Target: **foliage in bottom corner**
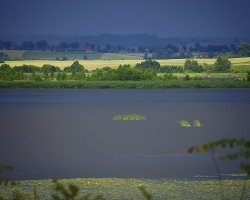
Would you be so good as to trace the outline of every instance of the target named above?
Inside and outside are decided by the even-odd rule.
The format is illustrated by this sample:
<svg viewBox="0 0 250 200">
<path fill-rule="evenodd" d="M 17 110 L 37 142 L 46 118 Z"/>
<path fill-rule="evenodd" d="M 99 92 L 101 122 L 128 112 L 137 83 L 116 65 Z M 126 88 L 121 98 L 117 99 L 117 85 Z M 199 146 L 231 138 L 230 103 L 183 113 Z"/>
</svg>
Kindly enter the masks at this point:
<svg viewBox="0 0 250 200">
<path fill-rule="evenodd" d="M 93 198 L 91 194 L 88 194 L 80 197 L 78 196 L 80 191 L 78 187 L 78 186 L 71 184 L 68 185 L 68 188 L 66 187 L 61 183 L 58 180 L 54 179 L 52 180 L 53 184 L 54 182 L 53 191 L 57 193 L 52 194 L 52 198 L 55 200 L 59 200 L 64 199 L 68 200 L 79 199 L 83 199 L 87 200 L 90 199 L 97 200 L 101 200 L 106 199 L 101 195 L 93 196 Z"/>
<path fill-rule="evenodd" d="M 139 189 L 141 193 L 147 200 L 151 200 L 153 197 L 153 195 L 146 190 L 143 186 L 139 186 Z"/>
<path fill-rule="evenodd" d="M 193 146 L 188 149 L 188 152 L 191 153 L 194 151 L 199 152 L 207 152 L 214 149 L 215 148 L 221 147 L 224 148 L 228 147 L 231 148 L 236 147 L 240 147 L 240 151 L 232 154 L 226 154 L 225 156 L 221 156 L 220 159 L 223 160 L 235 160 L 241 158 L 246 160 L 250 158 L 250 140 L 245 140 L 244 138 L 238 139 L 233 139 L 235 138 L 232 139 L 222 139 L 214 142 L 210 142 L 210 143 L 198 146 Z M 243 163 L 240 164 L 240 168 L 244 170 L 247 174 L 248 177 L 250 177 L 250 163 L 241 162 Z"/>
<path fill-rule="evenodd" d="M 238 139 L 233 138 L 231 139 L 223 139 L 212 142 L 198 146 L 191 146 L 188 150 L 189 153 L 192 153 L 193 151 L 200 152 L 206 152 L 210 151 L 213 159 L 218 176 L 219 181 L 220 179 L 221 190 L 221 194 L 223 200 L 224 198 L 224 194 L 223 187 L 222 185 L 220 176 L 221 176 L 220 172 L 219 167 L 214 156 L 214 149 L 220 147 L 224 148 L 228 147 L 232 149 L 232 148 L 236 147 L 238 150 L 238 152 L 231 153 L 221 156 L 220 157 L 221 160 L 227 160 L 231 161 L 239 159 L 243 159 L 244 161 L 240 163 L 239 167 L 246 172 L 246 175 L 245 182 L 242 189 L 241 198 L 239 199 L 243 199 L 246 185 L 247 178 L 248 180 L 250 176 L 250 163 L 245 160 L 249 160 L 250 156 L 250 140 L 245 140 L 244 138 Z"/>
</svg>

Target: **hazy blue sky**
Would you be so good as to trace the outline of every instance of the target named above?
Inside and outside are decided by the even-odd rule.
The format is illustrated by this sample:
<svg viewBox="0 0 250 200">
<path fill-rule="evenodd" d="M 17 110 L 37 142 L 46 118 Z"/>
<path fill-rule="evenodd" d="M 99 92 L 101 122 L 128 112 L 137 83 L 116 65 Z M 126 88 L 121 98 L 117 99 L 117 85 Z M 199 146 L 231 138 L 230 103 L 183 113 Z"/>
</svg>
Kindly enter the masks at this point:
<svg viewBox="0 0 250 200">
<path fill-rule="evenodd" d="M 138 34 L 143 33 L 150 34 L 154 34 L 160 37 L 201 37 L 228 36 L 232 37 L 239 36 L 250 36 L 250 0 L 0 0 L 0 5 L 1 9 L 0 16 L 0 34 L 41 35 L 53 34 L 66 35 L 97 35 L 102 33 L 123 34 Z"/>
</svg>

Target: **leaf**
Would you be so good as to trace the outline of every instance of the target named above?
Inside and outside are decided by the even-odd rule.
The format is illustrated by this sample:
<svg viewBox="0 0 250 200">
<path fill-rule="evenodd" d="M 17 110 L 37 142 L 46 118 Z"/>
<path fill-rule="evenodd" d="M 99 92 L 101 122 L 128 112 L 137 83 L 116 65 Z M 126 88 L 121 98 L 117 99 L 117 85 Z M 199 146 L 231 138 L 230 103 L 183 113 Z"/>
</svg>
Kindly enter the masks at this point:
<svg viewBox="0 0 250 200">
<path fill-rule="evenodd" d="M 143 186 L 139 186 L 139 188 L 143 196 L 148 200 L 152 199 L 153 195 L 146 190 Z"/>
<path fill-rule="evenodd" d="M 71 197 L 77 196 L 79 192 L 79 188 L 75 185 L 70 184 L 69 187 L 69 189 L 71 193 Z"/>
</svg>

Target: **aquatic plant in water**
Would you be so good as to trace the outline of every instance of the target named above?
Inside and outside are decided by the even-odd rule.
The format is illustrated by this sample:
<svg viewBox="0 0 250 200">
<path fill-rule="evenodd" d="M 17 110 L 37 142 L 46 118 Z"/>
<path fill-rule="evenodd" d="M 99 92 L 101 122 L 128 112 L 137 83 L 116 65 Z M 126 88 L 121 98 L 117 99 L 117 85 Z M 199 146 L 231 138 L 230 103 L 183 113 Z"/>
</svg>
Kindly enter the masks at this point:
<svg viewBox="0 0 250 200">
<path fill-rule="evenodd" d="M 134 114 L 131 114 L 127 115 L 117 115 L 112 119 L 115 120 L 146 120 L 146 116 L 142 115 Z"/>
<path fill-rule="evenodd" d="M 185 120 L 181 120 L 178 122 L 182 125 L 181 126 L 187 127 L 191 127 L 190 123 Z"/>
<path fill-rule="evenodd" d="M 194 126 L 198 127 L 202 126 L 199 120 L 195 119 L 194 122 Z"/>
</svg>

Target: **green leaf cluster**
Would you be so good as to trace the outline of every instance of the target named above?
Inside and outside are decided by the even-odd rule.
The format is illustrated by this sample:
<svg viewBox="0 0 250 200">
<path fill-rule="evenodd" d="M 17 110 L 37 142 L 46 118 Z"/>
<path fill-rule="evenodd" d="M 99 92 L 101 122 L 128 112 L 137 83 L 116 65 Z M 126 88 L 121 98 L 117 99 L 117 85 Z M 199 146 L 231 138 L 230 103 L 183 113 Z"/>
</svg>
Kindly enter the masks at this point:
<svg viewBox="0 0 250 200">
<path fill-rule="evenodd" d="M 223 139 L 198 146 L 193 146 L 188 149 L 188 152 L 191 153 L 194 151 L 199 152 L 207 152 L 214 149 L 215 148 L 221 147 L 222 148 L 231 148 L 238 147 L 238 152 L 234 153 L 230 153 L 220 157 L 221 160 L 234 160 L 242 158 L 242 159 L 247 160 L 250 158 L 250 140 L 245 140 L 244 138 L 238 139 L 233 138 L 231 139 Z M 239 167 L 244 170 L 247 174 L 248 178 L 250 175 L 250 163 L 242 162 Z"/>
<path fill-rule="evenodd" d="M 54 200 L 69 200 L 80 199 L 84 199 L 86 200 L 91 198 L 91 194 L 88 194 L 81 197 L 78 196 L 80 192 L 79 187 L 75 185 L 71 184 L 68 185 L 68 187 L 65 187 L 59 180 L 55 179 L 52 180 L 52 181 L 54 184 L 52 190 L 56 193 L 54 193 L 51 195 Z M 97 195 L 92 198 L 94 200 L 100 200 L 105 198 L 101 195 Z"/>
</svg>

